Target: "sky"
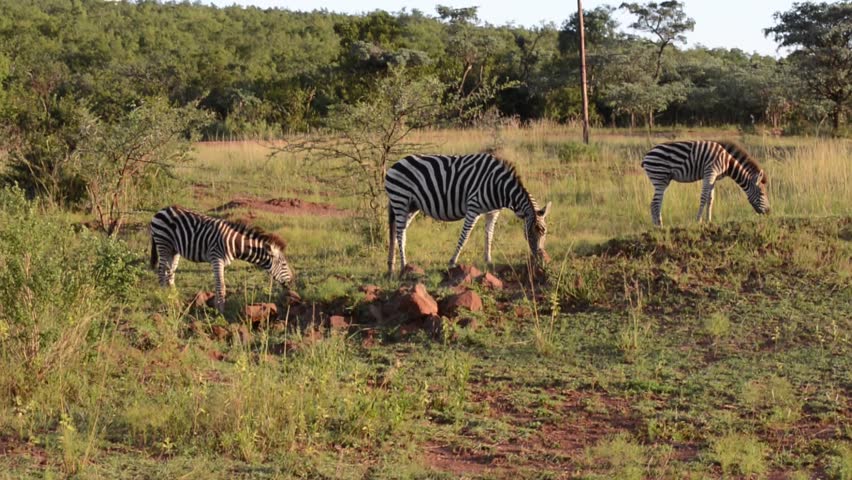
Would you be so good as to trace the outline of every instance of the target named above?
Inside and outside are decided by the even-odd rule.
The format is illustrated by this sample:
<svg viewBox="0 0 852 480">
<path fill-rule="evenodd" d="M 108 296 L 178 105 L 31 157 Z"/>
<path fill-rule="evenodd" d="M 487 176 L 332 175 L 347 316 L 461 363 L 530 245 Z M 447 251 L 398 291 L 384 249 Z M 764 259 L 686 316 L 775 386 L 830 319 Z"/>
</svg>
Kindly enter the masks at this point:
<svg viewBox="0 0 852 480">
<path fill-rule="evenodd" d="M 395 13 L 405 8 L 409 11 L 417 8 L 426 14 L 435 15 L 435 6 L 439 4 L 454 7 L 479 6 L 478 12 L 480 20 L 496 25 L 511 23 L 528 27 L 551 21 L 560 26 L 576 9 L 576 2 L 572 0 L 522 0 L 518 1 L 496 0 L 362 0 L 356 1 L 348 0 L 202 0 L 202 3 L 220 6 L 239 5 L 252 5 L 264 8 L 278 8 L 301 11 L 325 9 L 330 11 L 359 14 L 379 9 Z M 790 9 L 795 0 L 685 0 L 685 12 L 696 21 L 695 30 L 687 33 L 687 47 L 702 45 L 708 47 L 738 48 L 748 53 L 754 52 L 779 57 L 787 52 L 777 50 L 777 44 L 770 38 L 764 36 L 763 29 L 774 25 L 773 13 Z M 624 0 L 583 0 L 585 10 L 606 4 L 617 6 Z M 616 16 L 623 30 L 629 31 L 630 15 L 620 10 Z M 643 4 L 648 0 L 633 0 Z"/>
</svg>

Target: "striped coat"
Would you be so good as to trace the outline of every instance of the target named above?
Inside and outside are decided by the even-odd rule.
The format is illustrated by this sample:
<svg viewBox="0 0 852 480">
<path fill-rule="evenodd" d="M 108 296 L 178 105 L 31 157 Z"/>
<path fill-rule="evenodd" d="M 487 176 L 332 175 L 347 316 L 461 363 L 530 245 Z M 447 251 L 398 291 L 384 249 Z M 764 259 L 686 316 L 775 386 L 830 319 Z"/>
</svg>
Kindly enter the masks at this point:
<svg viewBox="0 0 852 480">
<path fill-rule="evenodd" d="M 176 206 L 160 209 L 151 220 L 151 267 L 157 270 L 160 284 L 164 286 L 174 286 L 174 275 L 180 256 L 195 262 L 209 262 L 212 266 L 216 288 L 216 307 L 220 312 L 224 310 L 225 289 L 223 269 L 235 259 L 244 260 L 270 272 L 273 279 L 284 285 L 289 285 L 293 273 L 284 255 L 285 243 L 277 236 L 247 225 L 215 218 Z"/>
<path fill-rule="evenodd" d="M 688 182 L 703 181 L 701 200 L 696 220 L 701 221 L 705 206 L 707 223 L 711 222 L 714 197 L 714 188 L 718 180 L 725 177 L 730 177 L 741 187 L 755 211 L 760 214 L 766 214 L 770 211 L 767 189 L 767 175 L 758 163 L 740 146 L 731 142 L 699 141 L 682 141 L 661 144 L 654 147 L 646 154 L 642 162 L 642 166 L 654 188 L 654 194 L 651 204 L 651 215 L 653 223 L 658 226 L 662 225 L 661 209 L 664 194 L 671 181 Z"/>
<path fill-rule="evenodd" d="M 524 232 L 533 256 L 538 259 L 543 252 L 546 233 L 545 218 L 549 212 L 550 202 L 543 209 L 539 209 L 536 202 L 523 185 L 513 165 L 488 153 L 480 153 L 460 156 L 438 155 L 413 155 L 403 158 L 391 167 L 385 176 L 385 188 L 389 198 L 388 217 L 390 233 L 389 237 L 388 274 L 393 272 L 395 260 L 395 249 L 399 248 L 402 270 L 406 265 L 405 250 L 406 230 L 417 213 L 421 211 L 431 218 L 444 221 L 464 220 L 464 225 L 454 253 L 449 262 L 450 267 L 455 265 L 472 229 L 482 214 L 486 215 L 485 262 L 491 263 L 491 247 L 495 224 L 501 209 L 508 208 L 524 221 Z"/>
</svg>

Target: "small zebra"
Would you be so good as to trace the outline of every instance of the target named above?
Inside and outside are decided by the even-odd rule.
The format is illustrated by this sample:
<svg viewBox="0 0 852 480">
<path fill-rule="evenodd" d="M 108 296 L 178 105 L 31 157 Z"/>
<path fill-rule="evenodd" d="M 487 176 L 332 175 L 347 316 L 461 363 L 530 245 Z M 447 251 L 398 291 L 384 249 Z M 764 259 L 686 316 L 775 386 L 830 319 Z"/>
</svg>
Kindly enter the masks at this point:
<svg viewBox="0 0 852 480">
<path fill-rule="evenodd" d="M 430 217 L 442 221 L 456 221 L 464 218 L 464 225 L 454 254 L 448 263 L 451 268 L 455 265 L 472 229 L 481 215 L 486 215 L 485 240 L 485 262 L 491 264 L 491 245 L 496 222 L 501 208 L 508 208 L 525 221 L 524 233 L 534 258 L 539 261 L 543 253 L 546 233 L 545 219 L 552 205 L 548 202 L 544 209 L 539 210 L 536 202 L 523 185 L 513 165 L 488 153 L 479 153 L 460 156 L 434 155 L 410 155 L 395 163 L 388 171 L 385 178 L 385 189 L 389 198 L 388 218 L 389 232 L 388 275 L 393 274 L 396 248 L 398 246 L 403 271 L 406 265 L 405 249 L 406 229 L 420 210 Z"/>
<path fill-rule="evenodd" d="M 175 272 L 180 256 L 195 262 L 211 262 L 215 281 L 215 304 L 218 311 L 223 312 L 225 299 L 224 268 L 235 259 L 244 260 L 270 272 L 273 279 L 287 287 L 294 275 L 284 255 L 285 243 L 278 236 L 244 224 L 211 217 L 176 206 L 162 208 L 155 214 L 151 223 L 151 268 L 157 270 L 160 284 L 164 286 L 173 286 Z"/>
<path fill-rule="evenodd" d="M 685 183 L 703 180 L 703 185 L 697 221 L 701 221 L 705 206 L 707 223 L 711 221 L 715 185 L 718 179 L 729 176 L 742 188 L 755 211 L 760 214 L 767 214 L 770 210 L 767 192 L 767 177 L 765 172 L 755 160 L 740 146 L 731 142 L 699 141 L 682 141 L 661 144 L 657 145 L 647 153 L 642 162 L 642 166 L 655 189 L 651 205 L 651 215 L 653 223 L 657 226 L 662 226 L 661 210 L 664 193 L 672 180 Z"/>
</svg>

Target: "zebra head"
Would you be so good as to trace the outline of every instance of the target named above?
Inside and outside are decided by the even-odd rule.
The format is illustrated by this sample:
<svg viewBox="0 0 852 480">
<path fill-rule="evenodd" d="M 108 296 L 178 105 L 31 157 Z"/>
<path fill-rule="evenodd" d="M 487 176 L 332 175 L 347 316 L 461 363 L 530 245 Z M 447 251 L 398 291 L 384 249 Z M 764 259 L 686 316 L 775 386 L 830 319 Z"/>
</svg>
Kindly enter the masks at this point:
<svg viewBox="0 0 852 480">
<path fill-rule="evenodd" d="M 289 286 L 293 278 L 294 274 L 287 261 L 282 250 L 276 246 L 270 246 L 270 265 L 268 269 L 273 279 L 282 285 Z"/>
<path fill-rule="evenodd" d="M 547 228 L 545 219 L 549 212 L 552 202 L 548 202 L 544 208 L 539 210 L 534 204 L 533 209 L 534 214 L 528 215 L 524 218 L 525 224 L 525 228 L 524 232 L 531 251 L 536 259 L 540 259 L 544 251 L 545 238 L 547 233 Z"/>
<path fill-rule="evenodd" d="M 770 212 L 770 208 L 767 190 L 767 176 L 763 170 L 759 170 L 756 174 L 752 175 L 745 188 L 745 192 L 751 205 L 758 214 L 767 214 Z"/>
</svg>

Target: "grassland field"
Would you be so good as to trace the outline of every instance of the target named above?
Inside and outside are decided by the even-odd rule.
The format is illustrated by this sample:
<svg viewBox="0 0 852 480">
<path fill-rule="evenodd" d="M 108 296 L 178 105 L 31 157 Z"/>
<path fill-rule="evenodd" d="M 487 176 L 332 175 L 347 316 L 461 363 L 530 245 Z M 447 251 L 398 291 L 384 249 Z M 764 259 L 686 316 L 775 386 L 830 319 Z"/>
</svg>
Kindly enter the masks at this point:
<svg viewBox="0 0 852 480">
<path fill-rule="evenodd" d="M 553 201 L 546 246 L 551 258 L 547 282 L 495 292 L 480 289 L 484 311 L 461 315 L 476 322 L 476 329 L 446 324 L 440 336 L 360 321 L 367 308 L 358 287 L 375 283 L 387 298 L 405 281 L 386 278 L 386 243 L 367 243 L 355 211 L 359 201 L 320 181 L 326 166 L 292 154 L 269 157 L 271 145 L 260 142 L 198 143 L 195 161 L 177 170 L 178 179 L 148 202 L 152 207 L 175 203 L 207 213 L 238 198 L 244 205 L 218 213 L 251 221 L 283 237 L 298 278 L 296 288 L 319 330 L 331 314 L 345 314 L 354 324 L 346 334 L 313 333 L 312 327 L 285 320 L 248 332 L 239 314 L 245 304 L 281 300 L 264 273 L 240 261 L 225 269 L 229 292 L 224 319 L 212 309 L 188 305 L 197 291 L 213 289 L 210 266 L 182 261 L 176 273 L 176 290 L 160 289 L 147 264 L 150 212 L 136 212 L 122 237 L 131 258 L 120 272 L 139 271 L 121 295 L 92 299 L 78 291 L 67 314 L 16 292 L 34 329 L 43 318 L 65 318 L 41 352 L 16 339 L 14 327 L 0 328 L 5 379 L 0 382 L 0 478 L 457 478 L 714 479 L 719 478 L 852 479 L 852 142 L 844 139 L 744 136 L 733 130 L 683 130 L 633 135 L 624 131 L 595 130 L 591 146 L 581 144 L 577 130 L 543 124 L 499 132 L 500 154 L 515 163 L 528 189 L 539 202 Z M 665 196 L 662 230 L 651 228 L 649 206 L 652 190 L 639 161 L 652 144 L 671 139 L 733 139 L 744 145 L 768 172 L 772 215 L 756 216 L 739 187 L 728 178 L 718 184 L 712 225 L 695 223 L 701 184 L 672 184 Z M 441 284 L 462 225 L 420 217 L 409 228 L 407 257 L 427 272 L 421 280 L 437 299 L 450 293 Z M 527 253 L 520 220 L 505 211 L 497 225 L 494 258 L 506 281 L 521 279 Z M 416 131 L 412 140 L 440 153 L 473 153 L 495 143 L 494 131 L 482 130 Z M 328 207 L 284 214 L 250 205 L 272 199 L 292 199 Z M 483 226 L 478 224 L 459 261 L 483 268 Z M 48 231 L 44 217 L 67 226 L 87 219 L 46 207 L 30 220 Z M 22 242 L 21 251 L 47 255 L 57 248 Z M 82 232 L 59 229 L 72 245 Z M 45 292 L 66 292 L 59 277 Z M 6 241 L 24 234 L 3 231 Z"/>
</svg>

